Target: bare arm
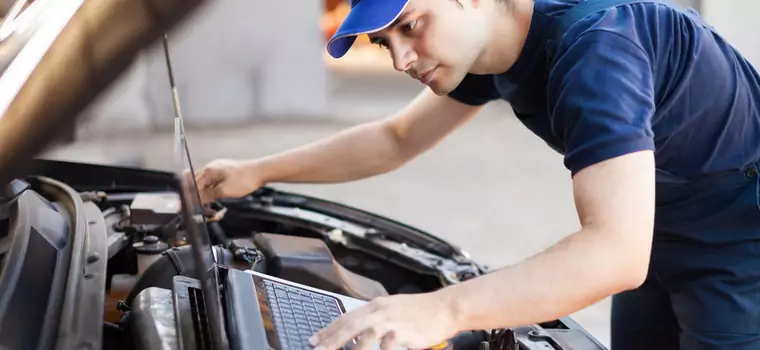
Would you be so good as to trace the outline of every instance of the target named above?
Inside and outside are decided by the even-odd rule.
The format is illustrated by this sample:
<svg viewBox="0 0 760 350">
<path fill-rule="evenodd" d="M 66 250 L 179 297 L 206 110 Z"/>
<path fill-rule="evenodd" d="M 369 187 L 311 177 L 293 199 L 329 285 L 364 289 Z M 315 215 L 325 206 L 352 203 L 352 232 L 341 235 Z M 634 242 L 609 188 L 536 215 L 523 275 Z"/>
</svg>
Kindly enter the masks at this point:
<svg viewBox="0 0 760 350">
<path fill-rule="evenodd" d="M 524 262 L 439 291 L 461 330 L 484 329 L 508 327 L 546 321 L 564 316 L 588 306 L 610 295 L 639 286 L 644 280 L 648 270 L 654 223 L 654 159 L 651 151 L 643 151 L 611 159 L 582 170 L 574 178 L 574 193 L 582 229 L 566 238 L 556 245 Z"/>
<path fill-rule="evenodd" d="M 438 96 L 426 89 L 404 109 L 387 119 L 363 124 L 350 128 L 334 135 L 294 149 L 260 159 L 248 162 L 247 168 L 263 177 L 265 183 L 278 182 L 301 183 L 328 183 L 352 181 L 384 173 L 395 169 L 431 147 L 464 122 L 482 108 L 465 105 L 446 96 Z"/>
</svg>

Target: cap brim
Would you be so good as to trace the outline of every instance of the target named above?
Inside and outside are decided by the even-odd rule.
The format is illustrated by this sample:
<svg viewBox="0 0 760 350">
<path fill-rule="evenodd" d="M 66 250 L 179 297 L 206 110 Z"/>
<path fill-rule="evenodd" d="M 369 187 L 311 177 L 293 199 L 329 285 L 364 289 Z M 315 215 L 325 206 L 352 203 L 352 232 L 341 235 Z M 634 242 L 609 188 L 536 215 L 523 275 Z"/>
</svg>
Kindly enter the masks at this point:
<svg viewBox="0 0 760 350">
<path fill-rule="evenodd" d="M 339 58 L 345 55 L 354 43 L 358 35 L 376 32 L 384 29 L 393 23 L 400 15 L 408 3 L 408 0 L 361 0 L 353 7 L 347 17 L 327 44 L 328 53 L 335 58 Z"/>
</svg>

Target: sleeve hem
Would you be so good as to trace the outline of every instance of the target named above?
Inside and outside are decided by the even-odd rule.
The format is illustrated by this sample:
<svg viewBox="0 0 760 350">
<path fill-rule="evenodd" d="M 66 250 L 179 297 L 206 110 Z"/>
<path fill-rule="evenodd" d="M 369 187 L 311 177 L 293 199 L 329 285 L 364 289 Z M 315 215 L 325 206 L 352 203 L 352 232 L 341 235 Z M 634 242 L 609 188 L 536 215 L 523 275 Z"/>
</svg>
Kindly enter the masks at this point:
<svg viewBox="0 0 760 350">
<path fill-rule="evenodd" d="M 570 171 L 572 176 L 575 176 L 577 173 L 586 168 L 604 161 L 640 151 L 655 150 L 653 139 L 643 139 L 636 141 L 621 145 L 617 143 L 614 148 L 603 147 L 597 152 L 590 154 L 586 153 L 584 158 L 569 156 L 565 158 L 565 167 Z"/>
</svg>

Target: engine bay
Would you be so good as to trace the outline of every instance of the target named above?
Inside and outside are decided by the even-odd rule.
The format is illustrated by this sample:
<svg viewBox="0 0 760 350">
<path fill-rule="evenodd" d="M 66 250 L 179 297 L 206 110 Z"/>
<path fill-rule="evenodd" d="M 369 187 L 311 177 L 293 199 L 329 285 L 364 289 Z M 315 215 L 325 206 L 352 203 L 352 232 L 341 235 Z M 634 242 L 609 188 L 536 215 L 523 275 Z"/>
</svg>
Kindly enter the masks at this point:
<svg viewBox="0 0 760 350">
<path fill-rule="evenodd" d="M 181 218 L 177 213 L 176 194 L 166 190 L 167 174 L 148 171 L 54 162 L 46 164 L 43 174 L 15 180 L 5 188 L 0 204 L 0 347 L 13 349 L 84 348 L 107 349 L 176 349 L 176 330 L 171 291 L 174 276 L 195 276 L 195 268 Z M 267 187 L 242 198 L 217 201 L 207 213 L 208 227 L 219 264 L 231 269 L 250 270 L 362 300 L 393 294 L 427 292 L 488 273 L 488 268 L 475 262 L 466 252 L 434 236 L 398 222 L 348 206 Z M 569 317 L 550 322 L 515 328 L 462 333 L 452 340 L 454 349 L 604 349 L 602 345 Z"/>
</svg>

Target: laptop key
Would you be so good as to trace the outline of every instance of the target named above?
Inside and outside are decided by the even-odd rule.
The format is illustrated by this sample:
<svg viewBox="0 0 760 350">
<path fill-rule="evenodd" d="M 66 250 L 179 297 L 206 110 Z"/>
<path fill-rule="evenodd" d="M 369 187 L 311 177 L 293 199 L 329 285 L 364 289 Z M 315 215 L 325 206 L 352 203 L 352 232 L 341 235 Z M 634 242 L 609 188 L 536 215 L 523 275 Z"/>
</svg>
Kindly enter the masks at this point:
<svg viewBox="0 0 760 350">
<path fill-rule="evenodd" d="M 308 338 L 331 323 L 340 313 L 338 302 L 332 297 L 319 294 L 311 291 L 267 281 L 266 285 L 272 319 L 278 338 L 283 345 L 282 348 L 293 349 L 298 349 L 302 348 L 312 350 L 308 342 Z"/>
<path fill-rule="evenodd" d="M 278 339 L 280 344 L 280 348 L 285 349 L 290 348 L 288 339 L 286 337 L 282 336 L 281 335 Z"/>
</svg>

